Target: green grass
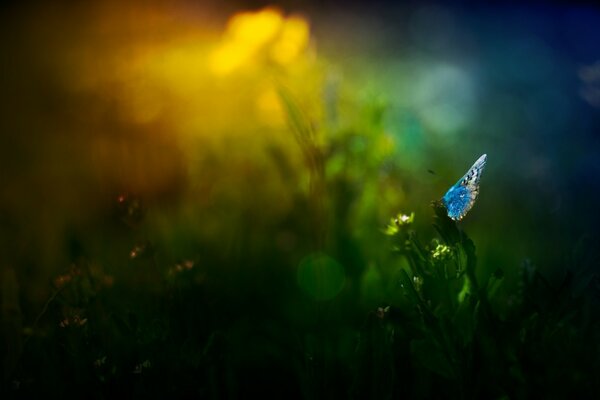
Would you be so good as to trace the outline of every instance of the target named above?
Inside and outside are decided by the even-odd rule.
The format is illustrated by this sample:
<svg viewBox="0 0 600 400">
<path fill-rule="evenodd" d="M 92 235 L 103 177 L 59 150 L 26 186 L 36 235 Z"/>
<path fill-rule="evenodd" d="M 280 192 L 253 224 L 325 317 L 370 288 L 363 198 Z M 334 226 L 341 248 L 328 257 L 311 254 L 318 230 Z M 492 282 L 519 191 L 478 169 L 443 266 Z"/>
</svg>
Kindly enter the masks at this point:
<svg viewBox="0 0 600 400">
<path fill-rule="evenodd" d="M 20 352 L 15 356 L 16 347 L 6 349 L 14 363 L 3 381 L 9 397 L 50 396 L 83 396 L 104 399 L 120 392 L 136 397 L 155 397 L 161 395 L 193 395 L 203 398 L 243 398 L 253 393 L 265 397 L 276 394 L 300 398 L 508 398 L 587 398 L 598 389 L 598 302 L 582 280 L 588 275 L 569 269 L 560 283 L 552 285 L 527 261 L 521 267 L 521 280 L 508 307 L 500 307 L 504 271 L 498 270 L 482 280 L 473 241 L 449 219 L 440 203 L 433 203 L 434 226 L 439 237 L 428 244 L 421 243 L 410 219 L 393 218 L 387 230 L 394 256 L 408 260 L 397 272 L 396 289 L 404 300 L 361 313 L 358 301 L 348 299 L 350 281 L 341 297 L 332 301 L 310 300 L 291 289 L 293 300 L 283 308 L 284 294 L 270 300 L 250 290 L 246 295 L 214 293 L 215 285 L 223 287 L 216 272 L 211 276 L 190 261 L 159 272 L 140 285 L 113 283 L 96 264 L 82 259 L 55 281 L 53 292 L 31 327 L 26 329 Z M 156 262 L 151 254 L 138 261 L 149 268 Z"/>
</svg>

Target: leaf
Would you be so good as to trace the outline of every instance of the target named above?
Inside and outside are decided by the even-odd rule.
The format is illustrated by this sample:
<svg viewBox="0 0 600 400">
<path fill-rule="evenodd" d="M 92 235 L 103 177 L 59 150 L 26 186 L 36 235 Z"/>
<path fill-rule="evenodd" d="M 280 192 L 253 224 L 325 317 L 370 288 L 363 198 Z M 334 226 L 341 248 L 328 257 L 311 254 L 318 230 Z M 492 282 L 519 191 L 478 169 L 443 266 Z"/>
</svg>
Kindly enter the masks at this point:
<svg viewBox="0 0 600 400">
<path fill-rule="evenodd" d="M 302 111 L 297 102 L 289 91 L 281 85 L 278 88 L 278 94 L 285 108 L 290 126 L 290 127 L 296 138 L 301 145 L 313 142 L 315 135 L 314 129 L 306 115 Z"/>
<path fill-rule="evenodd" d="M 475 246 L 471 239 L 463 232 L 461 232 L 461 244 L 466 256 L 466 267 L 468 272 L 474 274 L 477 262 L 476 254 L 475 250 Z"/>
<path fill-rule="evenodd" d="M 417 304 L 421 303 L 421 300 L 416 290 L 413 285 L 412 279 L 410 278 L 405 270 L 400 270 L 400 284 L 405 293 L 413 302 Z"/>
<path fill-rule="evenodd" d="M 461 233 L 458 228 L 455 222 L 447 216 L 446 209 L 440 201 L 435 201 L 431 203 L 434 210 L 434 220 L 433 224 L 435 229 L 442 238 L 446 244 L 453 245 L 459 244 L 461 241 Z"/>
<path fill-rule="evenodd" d="M 458 304 L 462 304 L 467 297 L 467 296 L 471 295 L 472 288 L 471 285 L 470 281 L 464 277 L 463 282 L 463 286 L 461 290 L 458 294 Z"/>
</svg>

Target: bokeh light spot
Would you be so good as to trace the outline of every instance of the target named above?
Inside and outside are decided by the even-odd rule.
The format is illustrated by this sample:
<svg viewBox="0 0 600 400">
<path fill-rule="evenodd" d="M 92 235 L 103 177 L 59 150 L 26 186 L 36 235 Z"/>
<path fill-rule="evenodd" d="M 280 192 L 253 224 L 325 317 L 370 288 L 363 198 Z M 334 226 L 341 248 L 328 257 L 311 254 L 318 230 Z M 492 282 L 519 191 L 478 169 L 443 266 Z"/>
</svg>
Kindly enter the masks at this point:
<svg viewBox="0 0 600 400">
<path fill-rule="evenodd" d="M 254 51 L 251 47 L 246 46 L 244 43 L 234 42 L 228 42 L 223 44 L 212 53 L 210 63 L 211 70 L 217 75 L 227 75 L 229 74 L 244 64 L 253 55 Z"/>
<path fill-rule="evenodd" d="M 282 28 L 281 33 L 278 39 L 274 44 L 271 53 L 272 58 L 277 62 L 283 65 L 288 64 L 296 59 L 301 52 L 306 49 L 309 39 L 309 27 L 307 22 L 303 19 L 299 17 L 290 17 L 285 22 Z"/>
<path fill-rule="evenodd" d="M 282 65 L 288 65 L 297 60 L 300 55 L 307 49 L 310 37 L 308 22 L 304 18 L 296 16 L 284 17 L 279 10 L 267 8 L 260 11 L 238 13 L 231 18 L 221 44 L 211 54 L 209 64 L 213 74 L 220 76 L 225 76 L 243 67 L 247 67 L 254 62 L 269 60 Z"/>
<path fill-rule="evenodd" d="M 435 132 L 446 134 L 454 133 L 465 128 L 471 123 L 475 113 L 475 94 L 473 83 L 465 71 L 453 65 L 440 64 L 425 72 L 416 85 L 414 101 L 422 120 L 427 127 Z"/>
<path fill-rule="evenodd" d="M 245 12 L 237 14 L 230 20 L 228 27 L 228 32 L 234 40 L 242 42 L 251 47 L 259 47 L 274 39 L 280 29 L 283 22 L 283 18 L 280 12 L 272 8 L 268 8 L 257 12 Z"/>
<path fill-rule="evenodd" d="M 307 256 L 300 263 L 297 273 L 297 280 L 300 287 L 315 300 L 328 300 L 332 299 L 340 293 L 343 288 L 345 281 L 345 272 L 342 266 L 334 259 L 322 253 L 315 253 Z"/>
<path fill-rule="evenodd" d="M 211 54 L 210 63 L 211 69 L 215 75 L 227 75 L 251 61 L 258 52 L 268 44 L 273 42 L 281 30 L 283 22 L 283 17 L 279 11 L 271 8 L 269 8 L 256 12 L 244 12 L 236 14 L 230 19 L 224 39 L 221 45 Z"/>
</svg>

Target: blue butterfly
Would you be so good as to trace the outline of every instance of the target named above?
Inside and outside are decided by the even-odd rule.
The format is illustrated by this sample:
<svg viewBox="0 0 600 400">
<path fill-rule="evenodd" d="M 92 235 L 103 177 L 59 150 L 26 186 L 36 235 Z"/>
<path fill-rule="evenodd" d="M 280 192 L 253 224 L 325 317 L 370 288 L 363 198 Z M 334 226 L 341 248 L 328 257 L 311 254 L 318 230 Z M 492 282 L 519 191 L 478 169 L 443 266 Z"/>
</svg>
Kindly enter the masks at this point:
<svg viewBox="0 0 600 400">
<path fill-rule="evenodd" d="M 473 206 L 478 195 L 479 191 L 479 183 L 483 169 L 487 160 L 487 155 L 483 154 L 459 181 L 449 189 L 443 197 L 442 201 L 447 210 L 448 217 L 454 220 L 461 220 Z"/>
</svg>

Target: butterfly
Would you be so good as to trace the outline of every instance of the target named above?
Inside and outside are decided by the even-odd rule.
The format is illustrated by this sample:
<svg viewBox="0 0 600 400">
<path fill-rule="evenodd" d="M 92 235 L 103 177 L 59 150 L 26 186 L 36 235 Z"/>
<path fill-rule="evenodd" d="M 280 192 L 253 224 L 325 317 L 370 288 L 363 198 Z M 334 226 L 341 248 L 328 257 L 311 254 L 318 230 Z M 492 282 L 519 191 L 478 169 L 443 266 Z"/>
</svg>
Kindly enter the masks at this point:
<svg viewBox="0 0 600 400">
<path fill-rule="evenodd" d="M 473 165 L 461 179 L 446 192 L 442 199 L 442 202 L 447 210 L 448 217 L 454 220 L 461 220 L 473 206 L 479 193 L 479 183 L 482 172 L 486 164 L 487 159 L 487 155 L 483 154 Z"/>
</svg>

